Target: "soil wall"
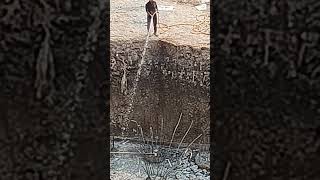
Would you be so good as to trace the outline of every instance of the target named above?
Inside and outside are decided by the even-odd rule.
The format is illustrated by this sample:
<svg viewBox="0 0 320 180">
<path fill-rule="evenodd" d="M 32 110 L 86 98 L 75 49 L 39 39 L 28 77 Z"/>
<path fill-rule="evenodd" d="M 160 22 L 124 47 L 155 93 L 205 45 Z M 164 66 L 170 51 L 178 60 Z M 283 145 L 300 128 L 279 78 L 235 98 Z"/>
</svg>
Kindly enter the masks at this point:
<svg viewBox="0 0 320 180">
<path fill-rule="evenodd" d="M 161 123 L 163 118 L 163 134 L 169 142 L 172 134 L 172 132 L 182 112 L 181 121 L 175 135 L 174 141 L 180 141 L 193 119 L 194 122 L 185 141 L 190 141 L 201 133 L 205 134 L 209 132 L 209 128 L 205 130 L 209 125 L 209 49 L 195 49 L 185 46 L 176 46 L 167 42 L 157 41 L 151 41 L 147 50 L 145 66 L 143 68 L 133 105 L 133 111 L 130 115 L 131 119 L 136 121 L 143 127 L 145 134 L 149 135 L 151 125 L 155 135 L 160 136 Z M 128 101 L 128 96 L 121 94 L 120 89 L 121 80 L 123 73 L 121 69 L 121 59 L 115 65 L 112 71 L 111 104 L 111 117 L 113 121 L 121 123 Z M 111 45 L 115 50 L 111 51 L 113 59 L 120 59 L 118 54 L 123 54 L 120 58 L 124 58 L 127 62 L 129 71 L 128 76 L 128 89 L 132 88 L 132 83 L 136 74 L 137 64 L 141 59 L 141 53 L 144 42 L 136 42 L 129 47 L 128 42 L 126 46 L 113 43 Z M 129 134 L 134 137 L 133 129 L 137 129 L 133 122 L 129 129 Z M 208 142 L 208 136 L 204 135 L 198 142 Z"/>
</svg>

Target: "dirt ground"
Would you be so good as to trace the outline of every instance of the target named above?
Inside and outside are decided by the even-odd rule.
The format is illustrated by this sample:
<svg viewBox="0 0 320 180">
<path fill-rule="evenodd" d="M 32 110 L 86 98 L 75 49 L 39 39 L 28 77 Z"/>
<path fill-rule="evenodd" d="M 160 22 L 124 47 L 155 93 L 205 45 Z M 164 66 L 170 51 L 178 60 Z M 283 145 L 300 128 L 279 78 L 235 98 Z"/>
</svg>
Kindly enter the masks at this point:
<svg viewBox="0 0 320 180">
<path fill-rule="evenodd" d="M 189 45 L 197 47 L 209 47 L 210 41 L 210 12 L 209 5 L 207 5 L 207 9 L 203 11 L 199 11 L 195 6 L 196 3 L 184 3 L 161 0 L 156 0 L 159 10 L 159 14 L 158 37 L 152 35 L 150 39 L 157 39 L 180 45 Z M 112 41 L 122 40 L 126 40 L 128 41 L 138 39 L 145 39 L 147 32 L 147 24 L 145 8 L 147 1 L 129 0 L 112 0 L 110 8 L 111 18 L 110 22 L 111 38 Z M 167 10 L 160 10 L 161 6 L 172 6 L 175 8 L 171 11 Z M 153 28 L 151 25 L 151 29 L 153 33 Z"/>
<path fill-rule="evenodd" d="M 144 170 L 144 163 L 143 159 L 141 155 L 119 154 L 112 154 L 110 161 L 111 168 L 110 171 L 110 178 L 113 180 L 144 180 L 147 178 L 147 174 Z M 190 179 L 195 180 L 205 180 L 210 178 L 210 174 L 207 169 L 205 170 L 200 164 L 208 163 L 209 153 L 202 152 L 201 154 L 195 155 L 195 161 L 186 158 L 189 154 L 183 158 L 182 163 L 172 172 L 168 176 L 167 180 L 174 180 L 179 179 L 186 180 Z M 138 152 L 138 149 L 142 150 L 141 148 L 141 144 L 133 143 L 126 141 L 120 141 L 114 143 L 114 149 L 110 150 L 113 152 Z M 172 159 L 170 157 L 174 158 L 174 154 L 178 155 L 176 149 L 167 150 L 159 152 L 162 156 L 166 156 L 170 159 L 173 166 L 177 163 Z M 201 162 L 198 160 L 202 159 L 208 159 Z M 155 150 L 159 148 L 159 146 L 155 146 Z M 165 167 L 165 162 L 161 166 Z M 168 156 L 171 152 L 173 155 Z M 159 179 L 160 177 L 155 178 Z"/>
</svg>

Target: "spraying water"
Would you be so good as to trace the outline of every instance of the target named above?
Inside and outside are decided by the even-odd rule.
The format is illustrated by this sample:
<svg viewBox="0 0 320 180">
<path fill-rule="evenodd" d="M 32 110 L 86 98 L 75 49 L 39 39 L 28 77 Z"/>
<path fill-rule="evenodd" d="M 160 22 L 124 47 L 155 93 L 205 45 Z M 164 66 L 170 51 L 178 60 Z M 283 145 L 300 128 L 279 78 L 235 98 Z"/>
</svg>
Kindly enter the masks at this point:
<svg viewBox="0 0 320 180">
<path fill-rule="evenodd" d="M 152 28 L 149 28 L 149 29 L 146 40 L 144 46 L 144 48 L 142 54 L 142 58 L 139 64 L 138 65 L 138 70 L 136 75 L 135 80 L 133 83 L 133 88 L 129 96 L 129 102 L 128 107 L 126 112 L 125 110 L 124 121 L 125 123 L 128 128 L 128 123 L 130 120 L 129 121 L 129 116 L 132 110 L 133 106 L 134 99 L 136 92 L 137 86 L 138 88 L 138 83 L 140 79 L 141 74 L 143 65 L 145 62 L 145 56 L 149 40 L 150 30 Z"/>
</svg>

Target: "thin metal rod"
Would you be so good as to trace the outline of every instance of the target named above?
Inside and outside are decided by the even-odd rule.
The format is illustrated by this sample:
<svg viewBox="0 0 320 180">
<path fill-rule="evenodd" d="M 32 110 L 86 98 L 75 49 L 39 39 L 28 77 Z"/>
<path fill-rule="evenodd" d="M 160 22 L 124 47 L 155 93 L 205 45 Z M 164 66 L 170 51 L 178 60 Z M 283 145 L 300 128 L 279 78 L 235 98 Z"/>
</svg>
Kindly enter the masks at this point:
<svg viewBox="0 0 320 180">
<path fill-rule="evenodd" d="M 153 154 L 153 147 L 154 149 L 153 144 L 153 133 L 152 126 L 150 126 L 151 138 L 151 147 L 152 149 L 151 150 Z"/>
<path fill-rule="evenodd" d="M 145 143 L 145 141 L 143 131 L 141 126 L 139 126 L 142 137 L 143 143 Z"/>
<path fill-rule="evenodd" d="M 193 123 L 193 119 L 188 129 L 183 137 L 180 142 L 178 146 L 178 150 L 179 149 L 183 141 L 191 128 Z"/>
<path fill-rule="evenodd" d="M 192 144 L 199 138 L 204 134 L 201 134 L 198 136 L 189 144 L 184 152 L 181 157 L 186 154 L 187 151 Z"/>
<path fill-rule="evenodd" d="M 161 127 L 160 138 L 159 142 L 160 141 L 160 145 L 159 143 L 160 147 L 163 143 L 163 142 L 161 144 L 161 140 L 162 141 L 164 141 L 164 137 L 162 137 L 163 133 L 163 125 L 164 121 L 163 123 L 164 120 L 162 116 L 161 118 Z"/>
<path fill-rule="evenodd" d="M 174 132 L 173 132 L 169 146 L 170 149 L 174 136 L 176 131 L 178 127 L 181 120 L 182 114 L 181 112 L 180 115 L 180 116 L 176 126 L 175 127 Z"/>
<path fill-rule="evenodd" d="M 112 148 L 114 148 L 114 143 L 115 145 L 114 140 L 114 135 L 113 137 L 112 144 Z"/>
<path fill-rule="evenodd" d="M 152 155 L 157 156 L 157 153 L 147 153 L 133 152 L 109 152 L 112 154 L 130 154 L 145 155 Z"/>
</svg>

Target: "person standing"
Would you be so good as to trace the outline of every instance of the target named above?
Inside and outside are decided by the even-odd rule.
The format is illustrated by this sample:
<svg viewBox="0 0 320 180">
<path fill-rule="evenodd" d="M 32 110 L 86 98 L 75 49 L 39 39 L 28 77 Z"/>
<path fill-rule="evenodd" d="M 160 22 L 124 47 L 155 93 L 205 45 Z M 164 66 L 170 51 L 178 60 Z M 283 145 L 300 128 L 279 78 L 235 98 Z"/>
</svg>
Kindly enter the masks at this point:
<svg viewBox="0 0 320 180">
<path fill-rule="evenodd" d="M 158 10 L 157 3 L 153 0 L 149 0 L 149 1 L 145 6 L 147 14 L 147 27 L 148 33 L 150 28 L 151 19 L 153 19 L 154 33 L 155 36 L 157 36 L 157 13 L 159 13 Z"/>
</svg>

